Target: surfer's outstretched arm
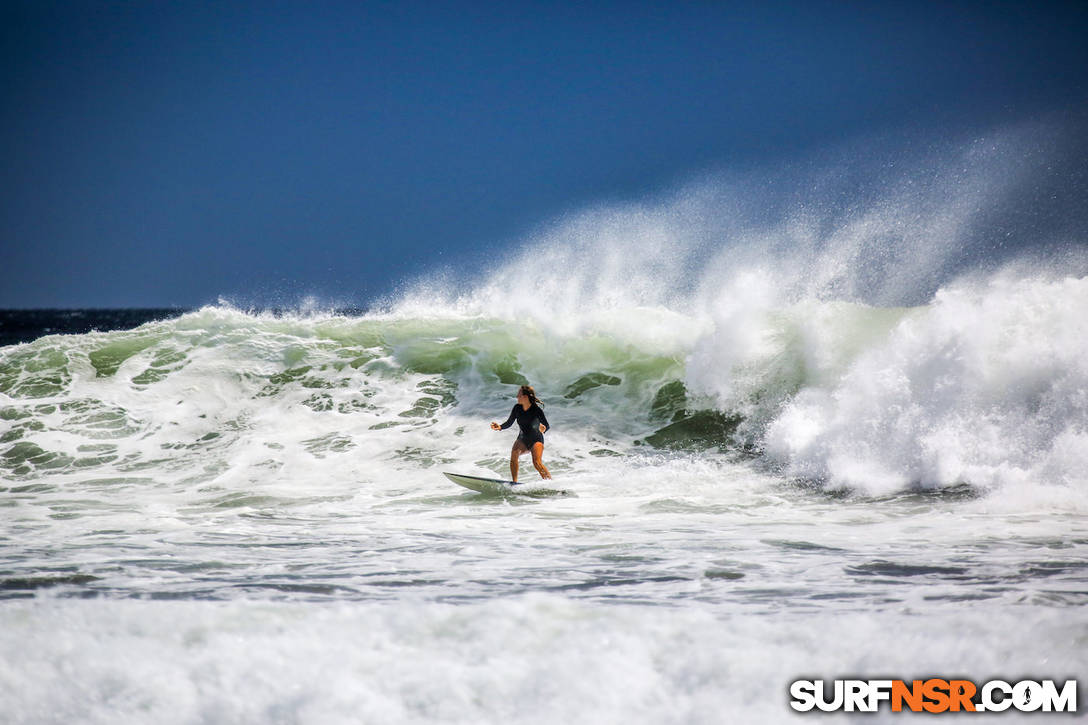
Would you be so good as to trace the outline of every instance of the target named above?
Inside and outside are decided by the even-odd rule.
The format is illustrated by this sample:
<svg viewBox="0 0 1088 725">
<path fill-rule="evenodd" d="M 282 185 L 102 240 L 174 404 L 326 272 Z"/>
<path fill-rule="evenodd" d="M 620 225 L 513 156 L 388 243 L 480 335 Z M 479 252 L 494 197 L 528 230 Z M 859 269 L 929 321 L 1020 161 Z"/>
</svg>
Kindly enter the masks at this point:
<svg viewBox="0 0 1088 725">
<path fill-rule="evenodd" d="M 518 405 L 515 404 L 507 420 L 501 425 L 495 422 L 491 422 L 491 428 L 496 431 L 500 430 L 504 430 L 512 425 L 516 418 L 516 416 Z"/>
</svg>

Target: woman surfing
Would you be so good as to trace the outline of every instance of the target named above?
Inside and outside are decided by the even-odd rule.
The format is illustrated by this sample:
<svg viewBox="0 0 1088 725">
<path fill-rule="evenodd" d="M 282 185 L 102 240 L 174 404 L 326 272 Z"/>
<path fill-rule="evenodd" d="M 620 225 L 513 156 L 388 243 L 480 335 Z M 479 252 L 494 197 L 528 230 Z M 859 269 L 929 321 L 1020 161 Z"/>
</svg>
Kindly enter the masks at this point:
<svg viewBox="0 0 1088 725">
<path fill-rule="evenodd" d="M 518 479 L 519 457 L 527 452 L 531 453 L 534 466 L 543 479 L 552 479 L 542 460 L 544 432 L 551 428 L 548 422 L 532 387 L 525 384 L 518 389 L 517 400 L 508 419 L 501 425 L 495 422 L 491 422 L 491 428 L 497 431 L 507 429 L 516 420 L 520 430 L 519 434 L 512 448 L 510 463 L 511 479 L 515 484 Z"/>
</svg>

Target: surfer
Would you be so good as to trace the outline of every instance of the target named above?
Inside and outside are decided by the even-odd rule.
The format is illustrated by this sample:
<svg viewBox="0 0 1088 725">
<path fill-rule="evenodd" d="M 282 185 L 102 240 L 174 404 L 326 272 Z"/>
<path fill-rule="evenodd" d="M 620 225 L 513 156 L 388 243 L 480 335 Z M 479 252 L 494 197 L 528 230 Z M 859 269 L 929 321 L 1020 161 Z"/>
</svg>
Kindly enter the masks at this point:
<svg viewBox="0 0 1088 725">
<path fill-rule="evenodd" d="M 533 388 L 524 384 L 518 389 L 517 400 L 508 419 L 501 425 L 495 422 L 491 422 L 491 428 L 497 431 L 507 429 L 516 419 L 520 431 L 511 451 L 510 468 L 512 482 L 518 482 L 519 457 L 527 452 L 531 453 L 533 464 L 543 479 L 551 479 L 550 474 L 542 462 L 543 444 L 543 433 L 550 428 Z"/>
</svg>

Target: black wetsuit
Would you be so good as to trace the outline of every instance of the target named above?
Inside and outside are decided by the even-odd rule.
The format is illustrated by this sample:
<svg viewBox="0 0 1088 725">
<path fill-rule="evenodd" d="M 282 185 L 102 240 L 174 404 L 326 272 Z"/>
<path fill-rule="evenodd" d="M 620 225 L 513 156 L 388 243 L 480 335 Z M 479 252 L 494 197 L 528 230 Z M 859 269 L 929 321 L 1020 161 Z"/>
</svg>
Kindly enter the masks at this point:
<svg viewBox="0 0 1088 725">
<path fill-rule="evenodd" d="M 531 450 L 533 445 L 538 442 L 543 443 L 543 436 L 538 425 L 543 424 L 547 430 L 551 429 L 542 409 L 534 402 L 527 410 L 522 407 L 520 403 L 515 403 L 509 418 L 499 428 L 504 429 L 509 428 L 516 419 L 520 429 L 518 440 L 522 442 L 527 449 Z"/>
</svg>

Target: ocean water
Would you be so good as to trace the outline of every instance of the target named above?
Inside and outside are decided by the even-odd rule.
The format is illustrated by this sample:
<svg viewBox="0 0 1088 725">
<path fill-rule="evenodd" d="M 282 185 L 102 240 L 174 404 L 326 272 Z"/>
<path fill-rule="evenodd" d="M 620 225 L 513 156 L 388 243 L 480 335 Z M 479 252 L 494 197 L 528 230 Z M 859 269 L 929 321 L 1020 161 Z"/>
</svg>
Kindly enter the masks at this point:
<svg viewBox="0 0 1088 725">
<path fill-rule="evenodd" d="M 1007 198 L 957 172 L 920 192 L 899 181 L 843 210 L 786 212 L 736 196 L 737 184 L 698 185 L 661 201 L 594 209 L 558 221 L 473 279 L 434 276 L 364 313 L 247 310 L 225 302 L 125 329 L 42 335 L 0 351 L 0 720 L 13 723 L 774 722 L 793 720 L 787 686 L 798 678 L 1084 679 L 1088 630 L 1088 270 L 1077 244 L 1043 254 L 988 254 L 974 225 L 981 200 Z M 513 432 L 493 433 L 525 381 L 535 385 L 551 421 L 544 457 L 564 495 L 482 496 L 452 485 L 441 472 L 505 476 Z M 522 480 L 537 476 L 525 458 Z"/>
</svg>

